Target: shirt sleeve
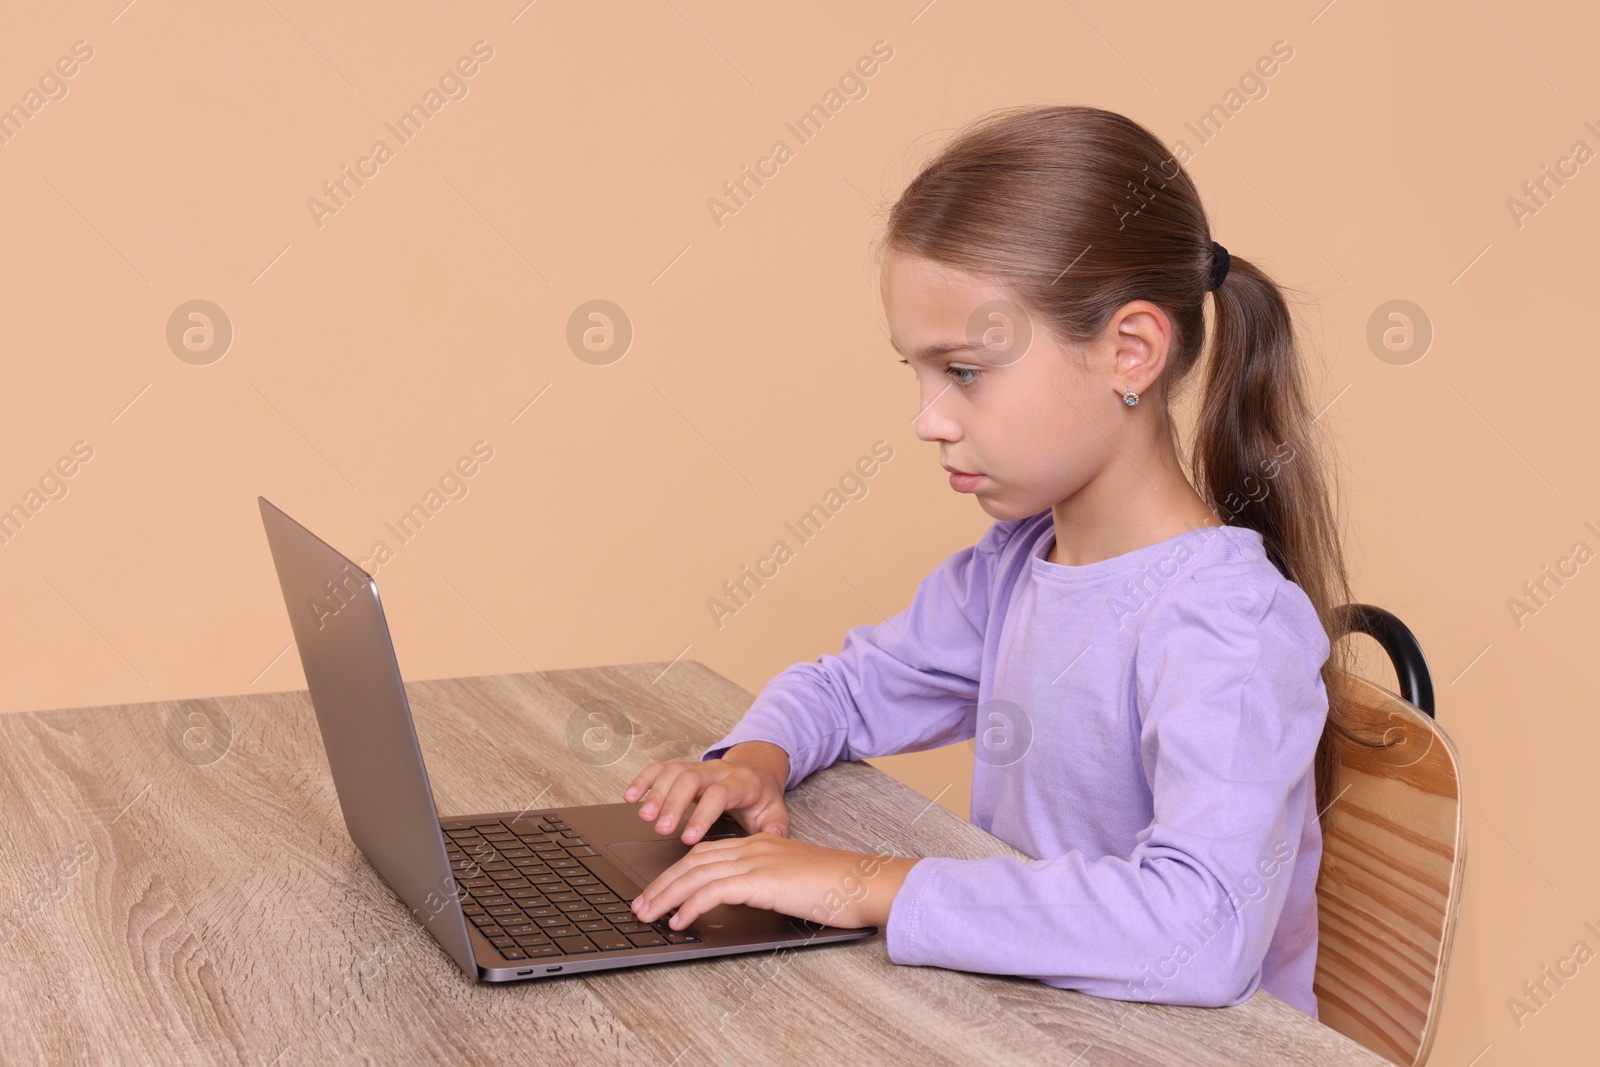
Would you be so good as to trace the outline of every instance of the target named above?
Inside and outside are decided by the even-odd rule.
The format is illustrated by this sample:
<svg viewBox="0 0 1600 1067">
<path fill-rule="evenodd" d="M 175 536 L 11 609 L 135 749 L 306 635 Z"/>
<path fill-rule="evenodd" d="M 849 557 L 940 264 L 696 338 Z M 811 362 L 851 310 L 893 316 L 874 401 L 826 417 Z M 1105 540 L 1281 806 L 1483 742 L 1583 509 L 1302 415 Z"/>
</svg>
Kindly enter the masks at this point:
<svg viewBox="0 0 1600 1067">
<path fill-rule="evenodd" d="M 790 666 L 770 681 L 731 732 L 706 750 L 701 759 L 713 759 L 740 742 L 763 739 L 786 750 L 791 767 L 785 789 L 792 789 L 808 775 L 840 759 L 852 760 L 943 746 L 973 737 L 985 633 L 1000 551 L 1023 519 L 995 522 L 976 544 L 950 555 L 920 582 L 908 608 L 881 623 L 849 629 L 840 652 Z"/>
<path fill-rule="evenodd" d="M 1313 757 L 1327 717 L 1327 696 L 1319 673 L 1329 642 L 1304 591 L 1291 582 L 1257 593 L 1234 578 L 1186 580 L 1136 639 L 1134 674 L 1140 725 L 1140 757 L 1153 800 L 1153 820 L 1137 834 L 1131 854 L 1089 860 L 1078 850 L 1029 862 L 1007 855 L 974 860 L 929 857 L 915 863 L 891 907 L 886 934 L 889 957 L 897 963 L 1016 975 L 1113 999 L 1214 1006 L 1237 1004 L 1255 991 L 1287 895 L 1298 845 L 1315 803 Z"/>
</svg>

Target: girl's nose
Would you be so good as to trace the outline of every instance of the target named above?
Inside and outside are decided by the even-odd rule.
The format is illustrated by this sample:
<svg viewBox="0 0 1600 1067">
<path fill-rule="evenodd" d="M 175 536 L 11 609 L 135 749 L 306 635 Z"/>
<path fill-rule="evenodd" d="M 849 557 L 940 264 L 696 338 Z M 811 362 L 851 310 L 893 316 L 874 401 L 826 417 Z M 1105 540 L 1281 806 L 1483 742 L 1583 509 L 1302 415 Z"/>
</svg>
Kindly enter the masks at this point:
<svg viewBox="0 0 1600 1067">
<path fill-rule="evenodd" d="M 945 411 L 946 406 L 942 402 L 943 392 L 941 391 L 925 399 L 919 412 L 914 420 L 914 428 L 918 439 L 927 442 L 942 441 L 953 442 L 959 439 L 960 429 Z"/>
</svg>

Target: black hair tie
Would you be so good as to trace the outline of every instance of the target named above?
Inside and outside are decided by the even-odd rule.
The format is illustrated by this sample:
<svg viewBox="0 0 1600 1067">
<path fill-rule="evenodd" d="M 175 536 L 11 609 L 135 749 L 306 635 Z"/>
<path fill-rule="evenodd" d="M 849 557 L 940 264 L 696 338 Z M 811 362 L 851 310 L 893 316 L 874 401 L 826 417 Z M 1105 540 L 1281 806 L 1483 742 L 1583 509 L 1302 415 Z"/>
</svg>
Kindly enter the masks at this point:
<svg viewBox="0 0 1600 1067">
<path fill-rule="evenodd" d="M 1212 241 L 1212 247 L 1214 260 L 1210 280 L 1210 289 L 1215 290 L 1219 288 L 1228 273 L 1230 262 L 1230 258 L 1227 249 L 1219 243 Z"/>
</svg>

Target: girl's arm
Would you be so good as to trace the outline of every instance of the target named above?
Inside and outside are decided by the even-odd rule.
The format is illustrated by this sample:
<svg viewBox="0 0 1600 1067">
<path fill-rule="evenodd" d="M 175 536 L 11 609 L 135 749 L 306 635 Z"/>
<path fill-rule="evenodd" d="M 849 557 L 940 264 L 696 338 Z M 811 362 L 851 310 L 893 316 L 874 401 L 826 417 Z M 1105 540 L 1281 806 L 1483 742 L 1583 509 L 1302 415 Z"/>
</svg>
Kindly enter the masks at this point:
<svg viewBox="0 0 1600 1067">
<path fill-rule="evenodd" d="M 919 583 L 909 608 L 881 623 L 849 629 L 839 655 L 823 654 L 815 661 L 794 664 L 775 677 L 761 692 L 732 731 L 705 751 L 701 759 L 714 759 L 735 744 L 758 739 L 775 744 L 789 754 L 788 790 L 793 788 L 809 774 L 840 759 L 853 760 L 941 746 L 973 737 L 975 713 L 992 590 L 1001 550 L 1024 519 L 994 522 L 978 543 L 949 556 Z"/>
<path fill-rule="evenodd" d="M 1259 986 L 1265 957 L 1294 882 L 1298 922 L 1315 913 L 1314 884 L 1321 839 L 1314 812 L 1313 758 L 1326 718 L 1328 701 L 1319 670 L 1328 653 L 1327 638 L 1302 590 L 1288 583 L 1255 596 L 1220 578 L 1181 582 L 1140 636 L 1134 660 L 1141 729 L 1138 743 L 1155 814 L 1128 856 L 1106 855 L 1090 862 L 1080 850 L 1027 863 L 1009 855 L 973 860 L 925 858 L 912 867 L 893 902 L 885 936 L 893 962 L 1023 976 L 1109 998 L 1206 1006 L 1238 1004 Z M 1315 924 L 1304 935 L 1314 945 Z M 1303 961 L 1305 944 L 1292 950 Z"/>
</svg>

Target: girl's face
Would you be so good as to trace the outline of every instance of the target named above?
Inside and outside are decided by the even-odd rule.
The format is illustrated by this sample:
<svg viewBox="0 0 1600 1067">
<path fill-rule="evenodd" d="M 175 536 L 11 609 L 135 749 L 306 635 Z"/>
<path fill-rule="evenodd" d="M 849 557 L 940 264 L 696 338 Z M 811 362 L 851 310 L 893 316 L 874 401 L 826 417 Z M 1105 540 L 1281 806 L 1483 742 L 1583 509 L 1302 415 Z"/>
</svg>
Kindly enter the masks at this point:
<svg viewBox="0 0 1600 1067">
<path fill-rule="evenodd" d="M 948 469 L 982 476 L 975 481 L 952 476 L 952 488 L 974 494 L 986 513 L 998 520 L 1024 517 L 1052 507 L 1076 493 L 1119 455 L 1107 432 L 1118 438 L 1123 389 L 1141 390 L 1139 376 L 1117 378 L 1118 360 L 1127 347 L 1116 338 L 1118 315 L 1108 327 L 1109 340 L 1070 350 L 1058 344 L 993 281 L 910 254 L 893 251 L 884 265 L 882 295 L 892 344 L 914 370 L 920 393 L 914 429 L 921 440 L 940 443 L 940 463 Z"/>
</svg>

